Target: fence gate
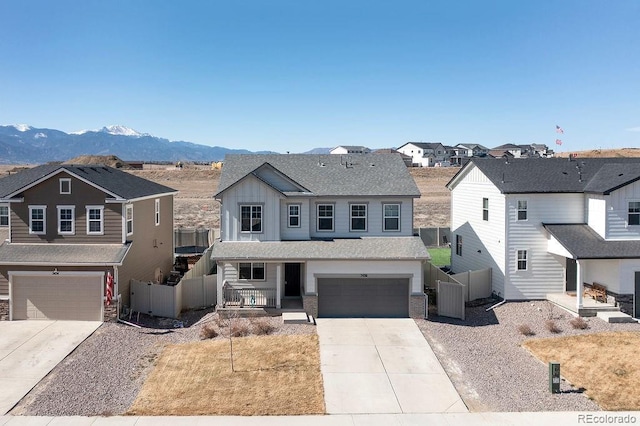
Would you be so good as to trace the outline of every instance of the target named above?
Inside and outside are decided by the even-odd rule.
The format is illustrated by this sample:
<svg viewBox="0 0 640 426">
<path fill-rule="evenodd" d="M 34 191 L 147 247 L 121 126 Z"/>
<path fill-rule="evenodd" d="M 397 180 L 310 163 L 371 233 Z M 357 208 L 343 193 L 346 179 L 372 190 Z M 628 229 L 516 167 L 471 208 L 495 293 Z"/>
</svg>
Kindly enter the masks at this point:
<svg viewBox="0 0 640 426">
<path fill-rule="evenodd" d="M 465 299 L 466 289 L 464 285 L 459 283 L 448 282 L 437 280 L 437 303 L 438 315 L 460 319 L 465 320 Z"/>
</svg>

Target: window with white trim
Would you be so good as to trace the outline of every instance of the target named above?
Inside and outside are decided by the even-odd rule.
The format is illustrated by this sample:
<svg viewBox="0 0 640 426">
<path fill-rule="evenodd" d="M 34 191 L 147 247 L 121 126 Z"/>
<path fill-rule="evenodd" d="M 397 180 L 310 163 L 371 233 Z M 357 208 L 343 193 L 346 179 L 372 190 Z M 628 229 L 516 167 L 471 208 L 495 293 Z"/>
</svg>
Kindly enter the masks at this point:
<svg viewBox="0 0 640 426">
<path fill-rule="evenodd" d="M 87 228 L 87 235 L 103 235 L 104 213 L 104 206 L 86 206 Z"/>
<path fill-rule="evenodd" d="M 628 225 L 640 225 L 640 201 L 630 201 L 628 204 Z"/>
<path fill-rule="evenodd" d="M 75 206 L 57 206 L 58 226 L 57 231 L 59 235 L 75 235 Z"/>
<path fill-rule="evenodd" d="M 334 231 L 334 204 L 317 204 L 317 231 Z"/>
<path fill-rule="evenodd" d="M 350 204 L 350 231 L 367 231 L 367 204 Z"/>
<path fill-rule="evenodd" d="M 517 220 L 520 221 L 524 221 L 528 219 L 528 202 L 525 200 L 518 200 L 517 203 Z"/>
<path fill-rule="evenodd" d="M 238 263 L 238 279 L 243 280 L 253 280 L 264 281 L 266 276 L 265 271 L 265 264 L 261 262 L 248 263 Z"/>
<path fill-rule="evenodd" d="M 41 235 L 46 234 L 46 206 L 29 206 L 29 233 L 34 234 Z"/>
<path fill-rule="evenodd" d="M 125 208 L 126 231 L 126 234 L 129 235 L 133 234 L 133 205 L 131 204 L 127 204 Z"/>
<path fill-rule="evenodd" d="M 69 178 L 60 178 L 59 181 L 59 193 L 64 195 L 65 194 L 71 194 L 71 179 Z"/>
<path fill-rule="evenodd" d="M 155 199 L 155 212 L 154 216 L 155 220 L 155 226 L 159 226 L 160 224 L 160 199 Z"/>
<path fill-rule="evenodd" d="M 489 202 L 488 198 L 483 198 L 483 205 L 482 212 L 484 222 L 489 220 Z"/>
<path fill-rule="evenodd" d="M 241 215 L 241 232 L 256 233 L 262 233 L 262 205 L 240 205 Z"/>
<path fill-rule="evenodd" d="M 9 207 L 5 205 L 0 205 L 0 227 L 4 227 L 9 225 Z"/>
<path fill-rule="evenodd" d="M 383 231 L 400 231 L 400 204 L 383 204 Z"/>
<path fill-rule="evenodd" d="M 301 206 L 298 204 L 292 204 L 288 205 L 288 227 L 292 228 L 296 228 L 301 226 L 300 221 L 300 212 Z"/>
<path fill-rule="evenodd" d="M 528 255 L 527 250 L 517 250 L 517 270 L 522 271 L 526 271 L 527 269 Z"/>
</svg>

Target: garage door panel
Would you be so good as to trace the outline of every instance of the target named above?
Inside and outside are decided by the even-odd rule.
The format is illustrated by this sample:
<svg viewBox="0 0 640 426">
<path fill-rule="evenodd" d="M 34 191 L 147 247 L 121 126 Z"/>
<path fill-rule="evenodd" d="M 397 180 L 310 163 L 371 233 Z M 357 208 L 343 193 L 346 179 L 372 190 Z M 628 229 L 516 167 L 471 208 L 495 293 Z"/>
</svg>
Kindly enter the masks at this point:
<svg viewBox="0 0 640 426">
<path fill-rule="evenodd" d="M 318 278 L 318 317 L 408 317 L 409 303 L 409 280 L 393 278 Z"/>
<path fill-rule="evenodd" d="M 14 276 L 12 282 L 12 319 L 41 319 L 102 321 L 102 279 L 98 276 L 66 276 Z"/>
</svg>

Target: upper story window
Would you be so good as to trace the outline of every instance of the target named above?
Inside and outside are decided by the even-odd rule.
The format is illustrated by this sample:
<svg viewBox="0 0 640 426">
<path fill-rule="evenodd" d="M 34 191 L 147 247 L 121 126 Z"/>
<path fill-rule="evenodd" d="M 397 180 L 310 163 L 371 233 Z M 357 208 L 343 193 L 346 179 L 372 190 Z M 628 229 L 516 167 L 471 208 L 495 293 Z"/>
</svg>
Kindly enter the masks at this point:
<svg viewBox="0 0 640 426">
<path fill-rule="evenodd" d="M 29 206 L 29 233 L 32 234 L 40 234 L 38 235 L 46 234 L 46 206 Z"/>
<path fill-rule="evenodd" d="M 520 221 L 524 221 L 528 219 L 528 204 L 526 200 L 518 200 L 517 203 L 517 220 Z"/>
<path fill-rule="evenodd" d="M 527 250 L 518 250 L 517 253 L 517 270 L 527 270 L 527 254 L 528 256 Z"/>
<path fill-rule="evenodd" d="M 294 228 L 296 227 L 300 227 L 300 207 L 302 207 L 298 204 L 290 204 L 292 205 L 288 205 L 288 227 Z"/>
<path fill-rule="evenodd" d="M 126 206 L 125 214 L 126 224 L 126 234 L 129 235 L 133 234 L 133 205 L 129 204 L 127 205 Z"/>
<path fill-rule="evenodd" d="M 69 178 L 60 178 L 59 180 L 59 184 L 60 194 L 71 194 L 71 179 Z"/>
<path fill-rule="evenodd" d="M 383 204 L 383 231 L 400 231 L 400 204 Z"/>
<path fill-rule="evenodd" d="M 483 198 L 483 207 L 482 212 L 484 222 L 489 220 L 489 202 L 488 198 Z"/>
<path fill-rule="evenodd" d="M 461 256 L 462 256 L 463 240 L 461 235 L 456 235 L 456 255 Z"/>
<path fill-rule="evenodd" d="M 628 211 L 628 225 L 640 225 L 640 201 L 631 201 L 629 202 Z"/>
<path fill-rule="evenodd" d="M 240 205 L 241 213 L 241 232 L 258 233 L 262 233 L 262 205 Z"/>
<path fill-rule="evenodd" d="M 317 231 L 334 231 L 334 205 L 330 204 L 319 204 L 317 207 Z"/>
<path fill-rule="evenodd" d="M 104 231 L 104 206 L 86 206 L 87 226 L 87 234 L 92 235 L 103 235 Z"/>
<path fill-rule="evenodd" d="M 57 206 L 58 216 L 58 234 L 63 235 L 75 235 L 75 206 Z"/>
<path fill-rule="evenodd" d="M 238 263 L 238 278 L 241 280 L 265 280 L 265 264 L 260 262 L 256 262 L 252 263 Z"/>
<path fill-rule="evenodd" d="M 159 226 L 160 224 L 160 199 L 155 199 L 155 215 L 154 213 L 155 226 Z"/>
<path fill-rule="evenodd" d="M 367 204 L 350 204 L 350 231 L 367 231 Z"/>
<path fill-rule="evenodd" d="M 4 206 L 0 205 L 0 226 L 8 226 L 9 224 L 9 210 L 8 206 Z"/>
</svg>

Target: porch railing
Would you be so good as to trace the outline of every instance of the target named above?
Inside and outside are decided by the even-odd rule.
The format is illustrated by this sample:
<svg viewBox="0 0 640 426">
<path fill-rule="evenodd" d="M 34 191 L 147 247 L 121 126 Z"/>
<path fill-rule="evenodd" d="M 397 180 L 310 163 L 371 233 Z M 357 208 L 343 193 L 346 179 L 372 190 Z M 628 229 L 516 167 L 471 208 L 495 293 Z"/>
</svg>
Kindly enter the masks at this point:
<svg viewBox="0 0 640 426">
<path fill-rule="evenodd" d="M 242 288 L 226 287 L 223 292 L 224 302 L 224 306 L 255 307 L 267 307 L 271 308 L 276 307 L 276 289 L 252 289 Z"/>
</svg>

